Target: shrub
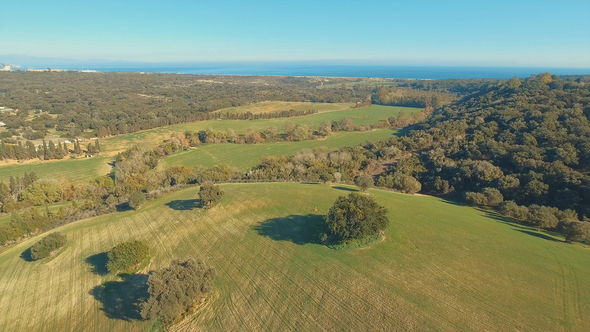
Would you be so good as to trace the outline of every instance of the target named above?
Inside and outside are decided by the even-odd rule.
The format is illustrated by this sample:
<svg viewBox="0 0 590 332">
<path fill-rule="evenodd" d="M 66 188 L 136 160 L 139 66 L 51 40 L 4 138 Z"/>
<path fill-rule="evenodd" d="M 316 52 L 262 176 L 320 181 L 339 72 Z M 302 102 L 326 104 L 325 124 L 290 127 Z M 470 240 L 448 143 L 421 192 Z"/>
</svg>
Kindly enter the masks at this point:
<svg viewBox="0 0 590 332">
<path fill-rule="evenodd" d="M 136 191 L 130 196 L 129 205 L 132 208 L 136 210 L 139 209 L 140 206 L 146 202 L 146 198 L 144 193 L 140 191 Z"/>
<path fill-rule="evenodd" d="M 400 172 L 395 172 L 392 179 L 392 188 L 400 191 L 401 192 L 413 194 L 420 191 L 422 186 L 421 183 L 412 176 L 404 174 Z"/>
<path fill-rule="evenodd" d="M 46 236 L 34 245 L 30 249 L 32 259 L 36 260 L 48 257 L 52 252 L 64 246 L 67 241 L 67 237 L 58 232 L 56 232 Z"/>
<path fill-rule="evenodd" d="M 538 230 L 542 228 L 552 228 L 556 227 L 559 221 L 555 215 L 555 211 L 559 211 L 555 208 L 552 208 L 544 206 L 541 206 L 534 204 L 529 207 L 529 217 L 531 222 L 536 225 Z"/>
<path fill-rule="evenodd" d="M 149 295 L 148 300 L 141 305 L 142 309 L 141 314 L 145 320 L 160 318 L 164 324 L 170 325 L 181 320 L 191 308 L 205 297 L 213 288 L 213 284 L 215 276 L 215 270 L 200 260 L 189 259 L 183 262 L 176 260 L 169 267 L 165 267 L 155 271 L 150 275 L 147 282 Z"/>
<path fill-rule="evenodd" d="M 374 187 L 374 182 L 372 177 L 366 173 L 362 173 L 354 178 L 354 181 L 361 191 L 365 191 L 370 188 Z"/>
<path fill-rule="evenodd" d="M 480 193 L 472 192 L 466 192 L 465 195 L 465 200 L 470 204 L 474 205 L 483 206 L 487 204 L 487 199 L 484 194 Z"/>
<path fill-rule="evenodd" d="M 220 200 L 224 193 L 219 187 L 211 182 L 205 182 L 200 186 L 199 196 L 201 201 L 204 206 L 208 206 L 213 204 Z"/>
<path fill-rule="evenodd" d="M 124 242 L 112 248 L 108 253 L 108 257 L 107 268 L 109 272 L 116 273 L 117 271 L 126 270 L 141 263 L 146 258 L 149 253 L 149 246 L 143 241 L 134 240 L 132 241 Z"/>
<path fill-rule="evenodd" d="M 519 220 L 523 221 L 528 220 L 529 216 L 529 209 L 525 206 L 521 206 L 517 205 L 514 201 L 503 201 L 499 206 L 500 212 L 505 215 L 513 218 Z"/>
<path fill-rule="evenodd" d="M 340 196 L 331 208 L 325 218 L 328 230 L 328 232 L 323 238 L 332 242 L 346 242 L 352 240 L 361 240 L 367 237 L 373 236 L 386 229 L 389 224 L 387 213 L 387 209 L 377 204 L 373 197 L 354 193 L 352 193 L 347 196 Z"/>
<path fill-rule="evenodd" d="M 494 207 L 499 205 L 499 204 L 503 202 L 504 198 L 503 196 L 498 189 L 492 188 L 484 188 L 483 193 L 487 200 L 486 205 Z"/>
</svg>

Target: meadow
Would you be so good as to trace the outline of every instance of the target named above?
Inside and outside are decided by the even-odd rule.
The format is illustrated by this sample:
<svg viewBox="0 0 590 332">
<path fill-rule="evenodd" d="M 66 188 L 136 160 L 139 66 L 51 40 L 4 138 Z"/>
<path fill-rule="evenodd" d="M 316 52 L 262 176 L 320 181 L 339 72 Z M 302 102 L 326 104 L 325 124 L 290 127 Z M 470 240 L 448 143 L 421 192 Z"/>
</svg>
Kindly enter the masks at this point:
<svg viewBox="0 0 590 332">
<path fill-rule="evenodd" d="M 249 112 L 254 114 L 263 113 L 268 113 L 293 110 L 298 110 L 302 111 L 315 110 L 319 113 L 337 111 L 349 109 L 356 105 L 353 103 L 325 103 L 303 102 L 292 102 L 270 101 L 261 102 L 237 107 L 224 108 L 215 112 L 226 113 L 244 113 Z"/>
<path fill-rule="evenodd" d="M 34 172 L 42 179 L 66 179 L 70 181 L 87 181 L 110 172 L 113 158 L 117 153 L 136 145 L 155 147 L 173 134 L 188 131 L 194 132 L 211 128 L 221 131 L 231 128 L 238 134 L 244 134 L 248 128 L 262 130 L 273 125 L 281 128 L 285 121 L 289 120 L 296 124 L 313 122 L 316 128 L 325 120 L 337 121 L 349 116 L 356 124 L 363 125 L 372 124 L 398 114 L 402 109 L 409 113 L 419 110 L 414 108 L 383 106 L 374 105 L 366 108 L 334 110 L 307 116 L 280 119 L 260 120 L 216 120 L 196 122 L 174 125 L 132 134 L 116 136 L 99 140 L 103 153 L 97 157 L 49 161 L 37 161 L 20 164 L 11 164 L 0 166 L 0 181 L 8 181 L 10 176 L 21 176 L 26 172 Z M 277 142 L 254 145 L 219 144 L 206 144 L 196 149 L 179 153 L 166 158 L 165 163 L 169 165 L 193 165 L 200 164 L 208 166 L 225 163 L 244 169 L 254 166 L 262 156 L 273 154 L 292 154 L 303 148 L 311 148 L 319 146 L 334 147 L 353 146 L 365 141 L 375 141 L 387 138 L 399 132 L 388 129 L 380 129 L 367 132 L 337 132 L 322 140 L 294 142 Z M 321 104 L 325 110 L 331 104 Z M 282 102 L 271 102 L 278 105 Z"/>
<path fill-rule="evenodd" d="M 275 126 L 280 129 L 286 121 L 290 121 L 295 124 L 306 123 L 313 123 L 316 130 L 324 120 L 339 121 L 346 117 L 351 118 L 355 124 L 362 125 L 373 124 L 392 116 L 394 117 L 398 115 L 400 111 L 405 110 L 408 114 L 421 109 L 415 108 L 373 105 L 365 108 L 351 109 L 345 109 L 337 111 L 324 112 L 307 116 L 262 120 L 220 120 L 200 121 L 173 125 L 126 135 L 120 135 L 100 140 L 102 150 L 108 155 L 112 155 L 124 150 L 135 144 L 145 144 L 150 146 L 154 146 L 169 138 L 172 134 L 179 133 L 183 133 L 187 131 L 196 132 L 210 128 L 216 131 L 225 131 L 229 128 L 233 129 L 237 135 L 245 133 L 247 129 L 251 129 L 261 131 L 271 126 Z"/>
<path fill-rule="evenodd" d="M 41 235 L 28 240 L 0 253 L 0 331 L 157 331 L 157 324 L 141 321 L 133 307 L 150 270 L 168 265 L 172 259 L 194 257 L 203 259 L 218 270 L 214 292 L 198 312 L 176 326 L 173 331 L 558 331 L 589 331 L 590 322 L 590 251 L 583 246 L 566 244 L 559 238 L 505 220 L 476 209 L 451 203 L 438 198 L 408 195 L 379 190 L 370 191 L 377 201 L 388 208 L 391 222 L 383 241 L 360 250 L 336 251 L 323 246 L 319 241 L 322 218 L 337 196 L 356 190 L 352 187 L 293 183 L 221 184 L 226 194 L 218 205 L 206 211 L 198 207 L 196 186 L 148 202 L 140 210 L 107 215 L 73 223 L 59 228 L 70 239 L 65 248 L 55 259 L 30 262 L 20 257 Z M 137 275 L 123 281 L 104 274 L 105 251 L 128 239 L 143 239 L 152 246 L 151 263 Z"/>
</svg>

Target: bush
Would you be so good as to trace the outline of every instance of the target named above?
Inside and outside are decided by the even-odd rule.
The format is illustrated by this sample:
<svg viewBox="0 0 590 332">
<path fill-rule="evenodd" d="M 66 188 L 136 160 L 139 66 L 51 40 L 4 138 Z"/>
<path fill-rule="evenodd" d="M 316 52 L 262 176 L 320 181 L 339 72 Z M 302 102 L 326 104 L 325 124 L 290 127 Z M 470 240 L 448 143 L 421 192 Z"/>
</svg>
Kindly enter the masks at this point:
<svg viewBox="0 0 590 332">
<path fill-rule="evenodd" d="M 557 217 L 555 216 L 555 212 L 558 211 L 556 208 L 552 208 L 544 206 L 541 206 L 534 204 L 529 207 L 529 217 L 531 222 L 536 225 L 538 230 L 542 228 L 552 228 L 556 227 L 559 221 Z"/>
<path fill-rule="evenodd" d="M 132 208 L 136 210 L 147 201 L 144 193 L 140 191 L 136 191 L 130 196 L 129 205 Z"/>
<path fill-rule="evenodd" d="M 501 213 L 512 218 L 523 221 L 528 220 L 529 216 L 529 209 L 525 206 L 521 206 L 517 205 L 514 201 L 505 201 L 500 204 L 499 207 Z"/>
<path fill-rule="evenodd" d="M 351 240 L 360 240 L 377 234 L 383 231 L 388 227 L 389 223 L 387 215 L 387 209 L 377 204 L 373 197 L 354 193 L 352 193 L 347 196 L 340 196 L 331 208 L 325 218 L 328 230 L 324 238 L 332 242 L 340 243 L 347 242 Z"/>
<path fill-rule="evenodd" d="M 110 273 L 115 273 L 122 270 L 127 270 L 141 263 L 149 255 L 149 246 L 143 241 L 134 240 L 132 241 L 124 242 L 112 248 L 108 253 L 108 257 L 107 268 Z"/>
<path fill-rule="evenodd" d="M 365 173 L 355 176 L 354 181 L 355 183 L 359 188 L 363 192 L 370 188 L 374 187 L 374 182 L 372 177 L 369 175 Z"/>
<path fill-rule="evenodd" d="M 66 244 L 67 240 L 66 236 L 58 232 L 56 232 L 46 236 L 34 245 L 30 249 L 32 259 L 36 260 L 48 257 L 52 252 L 62 247 Z"/>
<path fill-rule="evenodd" d="M 401 192 L 413 194 L 420 191 L 422 186 L 421 183 L 412 176 L 404 174 L 400 172 L 395 172 L 393 176 L 392 183 L 392 188 L 400 191 Z"/>
<path fill-rule="evenodd" d="M 480 193 L 472 192 L 466 192 L 465 195 L 465 200 L 470 204 L 474 205 L 483 206 L 487 205 L 487 199 L 484 194 Z"/>
<path fill-rule="evenodd" d="M 503 202 L 504 198 L 503 196 L 498 189 L 492 188 L 484 188 L 483 193 L 487 200 L 486 205 L 494 207 L 499 205 L 499 204 Z"/>
<path fill-rule="evenodd" d="M 211 182 L 205 182 L 200 186 L 199 196 L 201 201 L 204 206 L 208 206 L 213 204 L 220 200 L 224 193 L 219 187 Z"/>
<path fill-rule="evenodd" d="M 154 271 L 147 280 L 149 296 L 148 300 L 141 305 L 142 309 L 141 314 L 145 320 L 160 318 L 164 324 L 169 326 L 181 320 L 188 312 L 212 290 L 215 276 L 215 270 L 200 260 L 189 259 L 183 262 L 177 260 L 172 262 L 171 266 Z"/>
</svg>

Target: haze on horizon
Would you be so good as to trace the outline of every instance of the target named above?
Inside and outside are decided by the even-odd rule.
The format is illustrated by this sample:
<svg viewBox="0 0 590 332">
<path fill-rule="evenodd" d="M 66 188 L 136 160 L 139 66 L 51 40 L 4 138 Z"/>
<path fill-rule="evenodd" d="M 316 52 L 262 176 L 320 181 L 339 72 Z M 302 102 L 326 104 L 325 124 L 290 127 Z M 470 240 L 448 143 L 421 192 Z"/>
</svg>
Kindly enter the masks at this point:
<svg viewBox="0 0 590 332">
<path fill-rule="evenodd" d="M 233 0 L 199 3 L 188 1 L 103 1 L 99 3 L 85 3 L 78 1 L 49 2 L 34 0 L 3 3 L 0 24 L 0 63 L 3 55 L 16 54 L 37 57 L 65 58 L 73 61 L 102 60 L 138 62 L 214 62 L 326 61 L 412 65 L 489 66 L 533 66 L 590 68 L 590 2 L 578 0 L 550 1 L 512 1 L 502 0 L 493 2 L 461 1 L 312 1 L 285 2 L 258 0 L 245 3 Z"/>
</svg>

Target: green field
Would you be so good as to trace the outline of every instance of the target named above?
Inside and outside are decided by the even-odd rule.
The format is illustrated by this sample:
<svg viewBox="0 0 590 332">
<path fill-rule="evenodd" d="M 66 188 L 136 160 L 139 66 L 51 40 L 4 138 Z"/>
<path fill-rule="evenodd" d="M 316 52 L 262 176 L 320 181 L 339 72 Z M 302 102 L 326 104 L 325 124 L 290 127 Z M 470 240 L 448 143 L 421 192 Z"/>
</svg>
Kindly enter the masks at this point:
<svg viewBox="0 0 590 332">
<path fill-rule="evenodd" d="M 226 164 L 237 167 L 243 171 L 258 164 L 261 158 L 268 155 L 289 155 L 294 154 L 304 148 L 313 148 L 322 146 L 330 148 L 335 148 L 351 146 L 355 146 L 365 141 L 376 141 L 386 139 L 398 132 L 390 129 L 379 129 L 368 132 L 339 132 L 335 133 L 323 140 L 314 140 L 294 142 L 279 142 L 259 144 L 237 145 L 239 144 L 207 144 L 193 150 L 185 151 L 169 156 L 164 159 L 167 166 L 184 165 L 182 166 L 203 165 L 209 167 L 220 164 Z"/>
<path fill-rule="evenodd" d="M 325 120 L 340 120 L 346 117 L 352 118 L 355 123 L 363 125 L 375 123 L 391 116 L 396 116 L 402 109 L 410 113 L 420 109 L 414 108 L 379 106 L 374 105 L 366 108 L 350 109 L 321 113 L 308 116 L 284 119 L 258 120 L 247 121 L 241 120 L 217 120 L 187 123 L 150 130 L 127 135 L 116 136 L 101 140 L 102 156 L 90 158 L 69 159 L 61 161 L 37 162 L 0 166 L 0 181 L 7 181 L 10 176 L 21 176 L 26 172 L 35 172 L 40 178 L 67 179 L 71 181 L 86 181 L 109 173 L 111 169 L 109 164 L 116 153 L 137 144 L 152 147 L 160 144 L 172 134 L 190 131 L 206 130 L 209 126 L 216 130 L 234 129 L 236 133 L 243 134 L 249 128 L 261 130 L 273 125 L 280 127 L 288 120 L 297 124 L 313 122 L 317 128 Z M 278 142 L 253 145 L 217 144 L 205 145 L 196 149 L 168 157 L 165 162 L 170 165 L 186 165 L 201 164 L 209 166 L 226 163 L 244 169 L 254 166 L 263 155 L 292 154 L 303 148 L 311 148 L 319 146 L 336 147 L 353 146 L 365 141 L 375 141 L 388 138 L 394 133 L 388 129 L 380 129 L 367 132 L 338 132 L 323 140 L 295 142 Z"/>
<path fill-rule="evenodd" d="M 589 331 L 590 324 L 590 251 L 580 245 L 571 245 L 525 227 L 509 223 L 472 208 L 449 203 L 441 199 L 371 190 L 378 202 L 388 207 L 391 223 L 384 241 L 357 251 L 334 251 L 320 244 L 317 229 L 322 217 L 338 195 L 347 194 L 352 188 L 314 184 L 276 183 L 272 184 L 226 184 L 221 187 L 226 193 L 220 204 L 206 211 L 195 207 L 198 188 L 189 188 L 149 202 L 142 209 L 84 220 L 59 228 L 69 239 L 66 249 L 52 261 L 28 262 L 19 256 L 42 236 L 28 240 L 0 254 L 0 331 L 147 331 L 153 326 L 117 305 L 130 300 L 118 291 L 128 284 L 100 275 L 105 251 L 127 239 L 145 239 L 153 247 L 151 263 L 141 274 L 166 265 L 174 258 L 196 257 L 204 259 L 217 270 L 216 288 L 203 309 L 177 326 L 176 331 L 544 331 Z M 144 275 L 131 279 L 136 285 L 145 280 Z"/>
<path fill-rule="evenodd" d="M 355 105 L 354 103 L 322 103 L 300 102 L 265 101 L 248 105 L 221 109 L 215 112 L 228 113 L 244 113 L 249 112 L 254 114 L 261 113 L 270 113 L 279 111 L 300 110 L 302 111 L 315 110 L 319 113 L 326 112 L 339 111 L 349 109 Z"/>
<path fill-rule="evenodd" d="M 61 202 L 48 205 L 50 212 L 54 213 L 58 212 L 59 208 L 62 207 L 66 208 L 70 206 L 71 206 L 72 203 L 68 201 L 64 202 Z M 0 215 L 0 224 L 3 223 L 8 222 L 12 219 L 10 214 L 6 214 L 4 215 Z M 46 209 L 45 210 L 45 206 L 39 206 L 38 209 L 41 214 L 45 213 Z"/>
<path fill-rule="evenodd" d="M 113 159 L 109 157 L 95 157 L 91 158 L 83 158 L 44 162 L 36 162 L 21 164 L 13 164 L 0 167 L 0 181 L 8 181 L 11 176 L 17 176 L 22 177 L 25 172 L 34 172 L 42 179 L 66 179 L 70 181 L 78 181 L 92 179 L 99 175 L 104 175 L 109 173 L 111 168 L 108 163 Z"/>
<path fill-rule="evenodd" d="M 338 121 L 346 117 L 351 118 L 356 124 L 363 125 L 373 124 L 386 119 L 391 116 L 397 116 L 402 109 L 409 113 L 420 110 L 416 108 L 385 106 L 373 105 L 367 108 L 351 109 L 347 109 L 339 111 L 327 112 L 306 116 L 264 120 L 222 120 L 200 121 L 169 126 L 126 135 L 120 135 L 101 140 L 101 147 L 105 153 L 112 154 L 126 149 L 136 144 L 145 144 L 150 146 L 154 146 L 169 138 L 173 133 L 183 133 L 187 131 L 195 132 L 209 128 L 218 131 L 224 131 L 229 128 L 233 129 L 236 134 L 244 134 L 248 128 L 261 131 L 268 127 L 273 126 L 281 128 L 286 121 L 290 121 L 296 124 L 312 122 L 316 128 L 325 120 Z"/>
</svg>

